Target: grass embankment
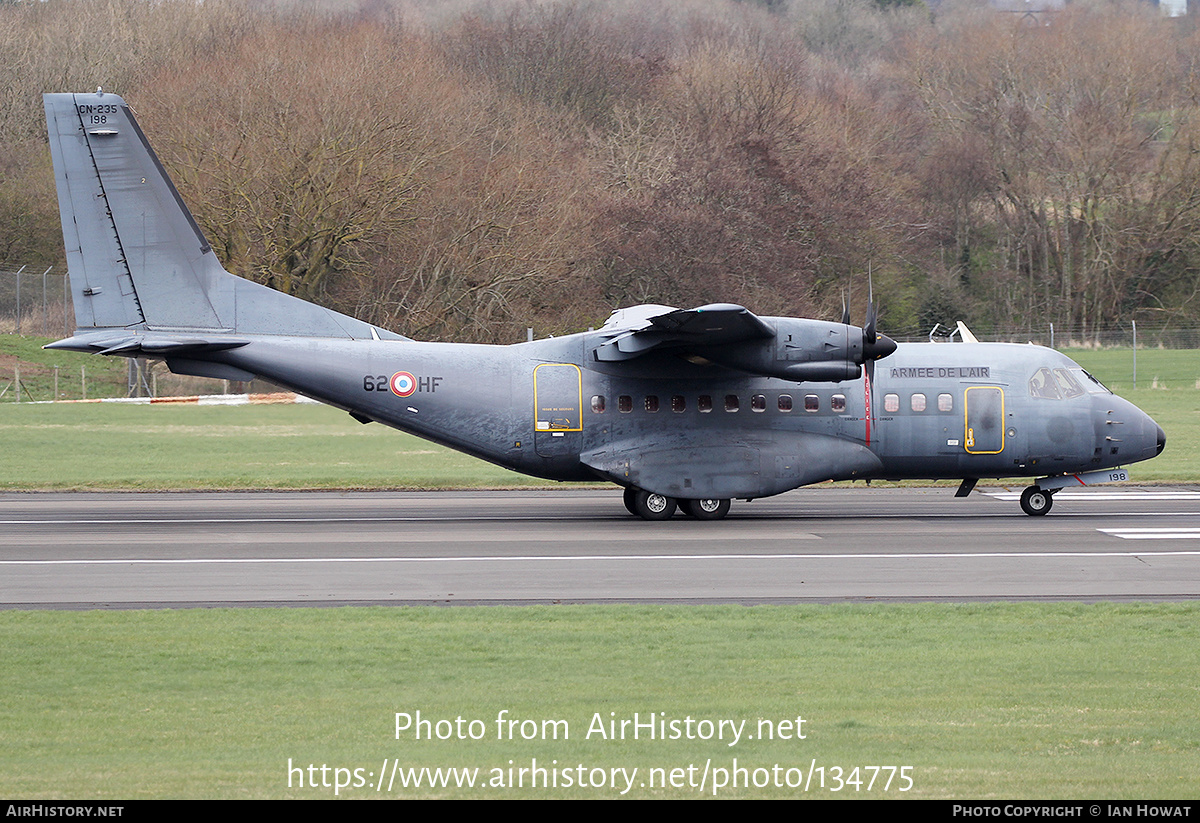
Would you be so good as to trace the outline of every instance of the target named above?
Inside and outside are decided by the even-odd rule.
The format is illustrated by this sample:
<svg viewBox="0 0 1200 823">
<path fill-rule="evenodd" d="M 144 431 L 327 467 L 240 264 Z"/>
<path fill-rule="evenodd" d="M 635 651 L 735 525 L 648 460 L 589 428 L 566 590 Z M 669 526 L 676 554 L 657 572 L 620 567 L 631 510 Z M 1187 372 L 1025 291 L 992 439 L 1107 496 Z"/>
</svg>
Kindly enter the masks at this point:
<svg viewBox="0 0 1200 823">
<path fill-rule="evenodd" d="M 547 484 L 377 424 L 363 425 L 332 407 L 313 405 L 200 406 L 92 404 L 0 405 L 0 435 L 6 447 L 0 452 L 0 490 L 132 489 L 414 488 L 543 486 Z"/>
<path fill-rule="evenodd" d="M 924 605 L 776 607 L 587 607 L 222 610 L 115 612 L 0 612 L 0 795 L 12 798 L 331 797 L 333 789 L 288 787 L 288 761 L 376 773 L 395 757 L 406 767 L 478 767 L 484 781 L 515 767 L 604 768 L 639 768 L 631 797 L 701 795 L 692 785 L 650 788 L 648 770 L 693 767 L 696 783 L 710 758 L 709 795 L 715 768 L 796 769 L 824 768 L 825 791 L 814 774 L 808 797 L 1194 798 L 1200 795 L 1200 730 L 1195 673 L 1200 667 L 1200 605 Z M 597 713 L 604 722 L 634 718 L 747 721 L 742 741 L 681 739 L 606 740 L 588 731 Z M 523 789 L 393 789 L 392 797 L 615 797 L 614 788 L 527 788 Z M 411 730 L 396 739 L 395 712 L 419 712 L 424 720 L 482 720 L 482 740 L 415 740 Z M 542 720 L 566 720 L 569 739 L 497 740 L 495 719 L 506 708 L 512 720 Z M 868 792 L 869 766 L 911 766 L 912 791 L 881 790 L 886 772 Z M 758 740 L 758 720 L 793 721 L 802 716 L 805 739 Z M 797 788 L 769 786 L 719 790 L 722 797 L 801 796 Z M 856 765 L 864 783 L 831 793 L 835 766 L 848 778 Z M 373 787 L 342 791 L 350 797 L 373 796 Z"/>
</svg>

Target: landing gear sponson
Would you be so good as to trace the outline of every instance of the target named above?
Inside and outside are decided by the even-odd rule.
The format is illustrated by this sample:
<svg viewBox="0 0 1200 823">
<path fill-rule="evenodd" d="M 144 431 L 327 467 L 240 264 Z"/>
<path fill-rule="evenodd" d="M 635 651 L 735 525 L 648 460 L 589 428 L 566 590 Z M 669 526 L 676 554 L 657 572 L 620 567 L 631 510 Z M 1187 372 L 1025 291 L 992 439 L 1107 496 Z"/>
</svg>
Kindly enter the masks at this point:
<svg viewBox="0 0 1200 823">
<path fill-rule="evenodd" d="M 731 501 L 727 499 L 677 499 L 635 488 L 626 488 L 623 497 L 624 505 L 630 513 L 647 520 L 669 520 L 680 508 L 689 517 L 701 520 L 718 520 L 724 518 L 730 509 Z"/>
</svg>

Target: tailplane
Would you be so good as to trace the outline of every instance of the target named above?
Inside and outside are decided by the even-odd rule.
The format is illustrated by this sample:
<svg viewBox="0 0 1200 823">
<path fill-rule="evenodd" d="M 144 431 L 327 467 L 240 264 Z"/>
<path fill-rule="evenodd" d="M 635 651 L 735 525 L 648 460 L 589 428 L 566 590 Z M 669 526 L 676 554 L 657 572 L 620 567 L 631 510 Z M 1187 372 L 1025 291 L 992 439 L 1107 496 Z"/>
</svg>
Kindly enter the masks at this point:
<svg viewBox="0 0 1200 823">
<path fill-rule="evenodd" d="M 77 326 L 75 342 L 98 337 L 93 330 L 200 334 L 204 337 L 227 334 L 259 334 L 345 338 L 405 339 L 371 325 L 230 274 L 223 268 L 159 161 L 124 99 L 99 90 L 88 94 L 46 94 L 44 99 Z M 97 351 L 95 344 L 59 346 Z"/>
</svg>

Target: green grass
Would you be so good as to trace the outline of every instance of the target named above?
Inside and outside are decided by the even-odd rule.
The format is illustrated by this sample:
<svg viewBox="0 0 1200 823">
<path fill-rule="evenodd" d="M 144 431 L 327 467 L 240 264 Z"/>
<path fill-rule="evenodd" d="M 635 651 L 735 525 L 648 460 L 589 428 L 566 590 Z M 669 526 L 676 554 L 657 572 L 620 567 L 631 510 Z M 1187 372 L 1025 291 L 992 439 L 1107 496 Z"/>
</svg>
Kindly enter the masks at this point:
<svg viewBox="0 0 1200 823">
<path fill-rule="evenodd" d="M 0 613 L 0 796 L 17 798 L 252 797 L 330 797 L 333 789 L 288 787 L 287 761 L 378 772 L 385 757 L 413 766 L 506 767 L 557 762 L 562 766 L 662 768 L 729 767 L 825 767 L 828 787 L 834 766 L 911 765 L 912 791 L 857 791 L 857 796 L 943 798 L 1195 798 L 1200 796 L 1200 684 L 1200 605 L 884 605 L 880 606 L 409 608 Z M 622 740 L 585 739 L 593 718 L 632 718 L 633 712 L 667 717 L 756 722 L 804 719 L 804 740 Z M 408 731 L 396 739 L 395 712 L 419 712 L 423 718 L 485 722 L 485 740 L 418 740 Z M 570 740 L 496 740 L 495 717 L 505 708 L 513 720 L 567 720 Z M 613 797 L 615 790 L 563 788 L 393 791 L 393 796 Z M 721 791 L 723 797 L 799 796 L 798 789 L 764 787 Z M 695 788 L 637 788 L 631 796 L 699 797 Z M 809 792 L 812 797 L 854 797 L 853 789 Z M 372 796 L 372 789 L 357 788 L 349 797 Z"/>
<path fill-rule="evenodd" d="M 415 488 L 543 486 L 547 484 L 377 424 L 363 425 L 332 407 L 312 405 L 197 406 L 98 404 L 0 404 L 0 490 L 85 489 Z"/>
<path fill-rule="evenodd" d="M 50 350 L 43 350 L 42 346 L 55 340 L 51 338 L 0 334 L 0 392 L 7 388 L 0 399 L 0 403 L 16 402 L 17 398 L 15 380 L 19 369 L 22 401 L 42 401 L 55 399 L 55 369 L 57 368 L 57 400 L 82 399 L 86 387 L 87 397 L 121 397 L 126 395 L 128 383 L 127 364 L 124 358 L 104 358 L 73 352 Z"/>
</svg>

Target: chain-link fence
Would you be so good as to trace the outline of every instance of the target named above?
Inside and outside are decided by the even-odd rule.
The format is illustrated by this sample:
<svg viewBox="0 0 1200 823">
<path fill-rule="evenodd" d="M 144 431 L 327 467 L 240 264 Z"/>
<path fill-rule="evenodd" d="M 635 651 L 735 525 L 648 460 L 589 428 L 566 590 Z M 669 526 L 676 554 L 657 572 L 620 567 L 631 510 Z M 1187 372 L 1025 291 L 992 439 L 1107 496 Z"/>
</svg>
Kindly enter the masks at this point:
<svg viewBox="0 0 1200 823">
<path fill-rule="evenodd" d="M 68 336 L 74 327 L 74 318 L 69 286 L 65 272 L 54 267 L 34 269 L 30 267 L 23 267 L 16 271 L 0 271 L 0 332 L 51 337 Z"/>
<path fill-rule="evenodd" d="M 1135 345 L 1139 348 L 1200 349 L 1200 328 L 1181 328 L 1167 324 L 1151 324 L 1129 321 L 1100 327 L 1084 328 L 1049 323 L 1042 326 L 1015 328 L 970 328 L 971 332 L 981 341 L 996 342 L 1031 343 L 1058 349 L 1095 349 L 1116 347 L 1130 348 Z M 938 326 L 931 330 L 904 329 L 895 333 L 881 329 L 898 342 L 916 342 L 956 340 L 960 339 L 954 327 Z"/>
</svg>

